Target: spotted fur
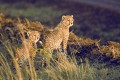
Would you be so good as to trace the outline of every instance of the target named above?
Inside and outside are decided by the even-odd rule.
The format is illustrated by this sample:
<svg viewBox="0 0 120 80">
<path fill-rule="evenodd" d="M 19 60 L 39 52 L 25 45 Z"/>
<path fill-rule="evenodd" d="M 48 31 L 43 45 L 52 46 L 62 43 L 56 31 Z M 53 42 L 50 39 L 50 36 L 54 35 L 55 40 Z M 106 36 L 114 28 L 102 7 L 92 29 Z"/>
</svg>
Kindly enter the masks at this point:
<svg viewBox="0 0 120 80">
<path fill-rule="evenodd" d="M 50 64 L 50 60 L 52 57 L 53 50 L 63 50 L 63 52 L 66 52 L 68 38 L 69 36 L 69 28 L 73 25 L 74 19 L 73 20 L 73 15 L 68 15 L 66 16 L 62 16 L 62 20 L 61 21 L 57 26 L 57 27 L 52 30 L 44 31 L 46 32 L 42 33 L 41 37 L 40 41 L 41 40 L 43 44 L 42 43 L 43 47 L 43 52 L 42 52 L 44 56 L 46 59 L 46 64 L 50 65 L 48 64 Z"/>
<path fill-rule="evenodd" d="M 22 42 L 23 42 L 21 47 L 18 47 L 16 51 L 16 59 L 18 60 L 19 59 L 26 60 L 30 57 L 35 57 L 36 53 L 36 47 L 37 49 L 36 44 L 40 37 L 40 33 L 37 31 L 29 31 L 27 33 L 28 35 L 28 39 L 23 39 Z"/>
<path fill-rule="evenodd" d="M 44 33 L 46 34 L 43 34 L 43 40 L 42 40 L 44 45 L 44 49 L 50 50 L 59 49 L 61 48 L 65 51 L 67 47 L 67 43 L 69 35 L 69 28 L 73 25 L 74 19 L 73 20 L 73 15 L 69 15 L 65 16 L 62 16 L 62 20 L 53 31 L 48 31 Z"/>
</svg>

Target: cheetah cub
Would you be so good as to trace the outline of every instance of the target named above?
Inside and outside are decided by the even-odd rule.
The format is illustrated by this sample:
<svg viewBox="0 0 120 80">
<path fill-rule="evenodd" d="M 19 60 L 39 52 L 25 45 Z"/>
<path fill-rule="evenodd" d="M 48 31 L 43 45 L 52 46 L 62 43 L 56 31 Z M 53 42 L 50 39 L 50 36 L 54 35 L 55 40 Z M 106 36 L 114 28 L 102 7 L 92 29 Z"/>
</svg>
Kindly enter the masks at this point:
<svg viewBox="0 0 120 80">
<path fill-rule="evenodd" d="M 25 61 L 30 57 L 35 57 L 36 53 L 36 47 L 37 49 L 36 45 L 37 46 L 36 44 L 40 37 L 40 33 L 37 31 L 29 31 L 27 32 L 28 36 L 28 39 L 22 39 L 22 43 L 23 42 L 21 47 L 18 47 L 16 50 L 16 60 L 21 59 L 24 61 Z"/>
<path fill-rule="evenodd" d="M 74 19 L 73 20 L 73 15 L 65 15 L 67 16 L 63 15 L 62 18 L 61 22 L 57 25 L 57 27 L 52 30 L 54 31 L 46 31 L 42 36 L 43 48 L 46 52 L 47 49 L 47 51 L 51 50 L 60 49 L 60 48 L 64 51 L 66 51 L 68 38 L 69 38 L 69 28 L 73 25 Z"/>
</svg>

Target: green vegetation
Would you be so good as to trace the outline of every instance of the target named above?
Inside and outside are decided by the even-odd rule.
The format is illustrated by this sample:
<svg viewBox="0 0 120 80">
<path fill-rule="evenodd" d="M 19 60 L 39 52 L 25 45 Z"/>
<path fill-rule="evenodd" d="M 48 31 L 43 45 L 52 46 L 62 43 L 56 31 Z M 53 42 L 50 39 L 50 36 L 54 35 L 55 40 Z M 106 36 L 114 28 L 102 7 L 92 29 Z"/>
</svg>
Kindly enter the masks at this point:
<svg viewBox="0 0 120 80">
<path fill-rule="evenodd" d="M 12 4 L 4 3 L 0 3 L 0 11 L 4 13 L 4 14 L 9 16 L 17 18 L 15 17 L 24 17 L 37 21 L 35 20 L 45 22 L 51 22 L 52 19 L 53 21 L 56 17 L 60 16 L 66 12 L 66 10 L 58 10 L 57 11 L 56 6 L 50 6 L 42 7 L 44 6 L 40 7 L 36 6 L 30 3 L 23 4 L 25 3 L 23 2 L 19 2 L 21 3 Z"/>
</svg>

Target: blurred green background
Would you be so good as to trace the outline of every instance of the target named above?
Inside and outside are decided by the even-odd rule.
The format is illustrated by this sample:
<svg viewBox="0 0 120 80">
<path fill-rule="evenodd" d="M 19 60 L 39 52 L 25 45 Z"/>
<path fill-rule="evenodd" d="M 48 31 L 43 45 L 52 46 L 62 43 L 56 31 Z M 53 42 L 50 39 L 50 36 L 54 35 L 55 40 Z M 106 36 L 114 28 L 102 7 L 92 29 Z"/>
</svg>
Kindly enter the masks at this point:
<svg viewBox="0 0 120 80">
<path fill-rule="evenodd" d="M 40 21 L 43 25 L 50 26 L 54 26 L 54 27 L 60 22 L 62 14 L 63 15 L 69 15 L 73 14 L 75 19 L 74 26 L 70 28 L 70 31 L 73 31 L 76 35 L 81 36 L 88 37 L 94 39 L 100 39 L 104 42 L 109 40 L 111 41 L 115 41 L 120 42 L 120 12 L 116 10 L 114 10 L 114 4 L 113 7 L 108 8 L 104 7 L 106 4 L 102 7 L 95 5 L 90 4 L 88 3 L 76 2 L 77 0 L 73 1 L 75 0 L 0 0 L 0 12 L 4 13 L 7 17 L 17 18 L 18 17 L 23 18 L 21 19 L 27 18 L 33 21 Z M 88 0 L 91 1 L 93 0 Z"/>
</svg>

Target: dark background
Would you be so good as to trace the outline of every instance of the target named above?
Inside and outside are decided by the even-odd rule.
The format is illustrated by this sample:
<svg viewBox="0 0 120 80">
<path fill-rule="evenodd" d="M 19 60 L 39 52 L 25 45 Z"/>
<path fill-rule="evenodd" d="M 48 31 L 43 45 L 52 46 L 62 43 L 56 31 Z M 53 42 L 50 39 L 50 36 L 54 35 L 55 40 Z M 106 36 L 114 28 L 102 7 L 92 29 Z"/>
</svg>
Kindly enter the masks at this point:
<svg viewBox="0 0 120 80">
<path fill-rule="evenodd" d="M 107 41 L 115 41 L 120 42 L 120 5 L 119 7 L 120 1 L 118 0 L 79 0 L 0 0 L 0 12 L 4 13 L 7 17 L 11 17 L 15 18 L 19 17 L 21 18 L 25 18 L 25 17 L 33 21 L 39 21 L 43 24 L 48 26 L 49 27 L 54 27 L 60 22 L 62 14 L 63 15 L 69 15 L 73 14 L 75 19 L 74 26 L 69 29 L 74 32 L 76 35 L 84 37 L 88 37 L 94 39 L 102 39 L 100 40 L 104 42 Z"/>
</svg>

